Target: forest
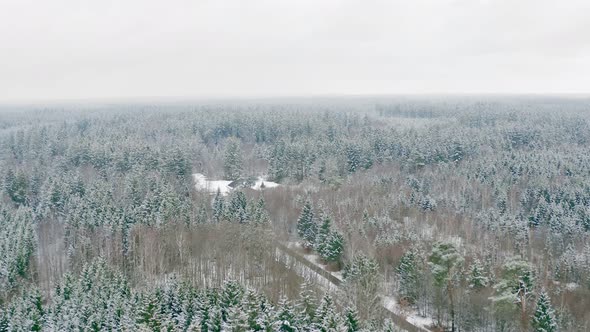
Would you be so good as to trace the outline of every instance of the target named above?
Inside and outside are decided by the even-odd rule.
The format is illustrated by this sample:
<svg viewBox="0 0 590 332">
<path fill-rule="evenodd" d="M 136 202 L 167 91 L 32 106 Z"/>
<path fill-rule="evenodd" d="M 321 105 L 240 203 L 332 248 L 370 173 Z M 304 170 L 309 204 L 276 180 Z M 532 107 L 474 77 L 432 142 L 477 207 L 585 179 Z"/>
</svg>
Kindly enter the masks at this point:
<svg viewBox="0 0 590 332">
<path fill-rule="evenodd" d="M 78 103 L 35 106 L 0 106 L 0 331 L 436 331 L 590 331 L 590 98 L 539 96 L 429 96 L 244 99 L 146 103 Z"/>
</svg>

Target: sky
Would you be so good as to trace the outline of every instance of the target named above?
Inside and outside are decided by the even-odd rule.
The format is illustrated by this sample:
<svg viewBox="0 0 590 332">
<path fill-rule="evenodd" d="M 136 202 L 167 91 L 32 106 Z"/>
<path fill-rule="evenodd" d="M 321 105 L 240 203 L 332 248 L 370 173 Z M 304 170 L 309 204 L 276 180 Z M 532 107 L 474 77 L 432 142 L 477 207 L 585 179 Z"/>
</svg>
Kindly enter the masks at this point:
<svg viewBox="0 0 590 332">
<path fill-rule="evenodd" d="M 590 1 L 586 0 L 286 0 L 50 0 L 0 0 L 0 101 L 12 101 L 160 97 L 258 97 L 331 95 L 533 93 L 588 93 L 590 86 Z"/>
</svg>

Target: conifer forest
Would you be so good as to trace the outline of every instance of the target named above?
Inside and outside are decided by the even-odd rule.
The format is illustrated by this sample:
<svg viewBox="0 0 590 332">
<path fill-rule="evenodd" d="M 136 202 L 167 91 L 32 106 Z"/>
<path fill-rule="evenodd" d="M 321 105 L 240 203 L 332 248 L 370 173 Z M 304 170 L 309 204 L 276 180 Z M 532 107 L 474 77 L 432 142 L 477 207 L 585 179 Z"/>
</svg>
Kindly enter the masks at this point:
<svg viewBox="0 0 590 332">
<path fill-rule="evenodd" d="M 590 331 L 590 99 L 582 96 L 459 96 L 341 97 L 195 100 L 191 101 L 73 103 L 0 107 L 0 331 L 194 331 L 205 332 L 294 331 L 351 332 L 386 331 L 519 332 Z"/>
</svg>

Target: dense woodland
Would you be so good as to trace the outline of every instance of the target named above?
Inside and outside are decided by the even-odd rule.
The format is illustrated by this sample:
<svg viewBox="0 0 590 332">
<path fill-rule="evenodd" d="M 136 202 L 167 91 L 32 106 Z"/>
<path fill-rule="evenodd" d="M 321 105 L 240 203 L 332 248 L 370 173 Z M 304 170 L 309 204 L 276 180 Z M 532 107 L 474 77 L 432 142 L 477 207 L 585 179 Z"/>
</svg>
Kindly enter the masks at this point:
<svg viewBox="0 0 590 332">
<path fill-rule="evenodd" d="M 97 330 L 216 331 L 398 331 L 377 308 L 383 296 L 396 299 L 397 305 L 432 319 L 432 331 L 590 331 L 590 99 L 570 97 L 427 97 L 303 99 L 205 101 L 186 103 L 22 106 L 0 107 L 0 331 L 78 331 Z M 343 272 L 341 289 L 334 293 L 296 273 L 277 258 L 275 242 L 298 243 L 301 253 L 318 255 L 328 270 Z M 195 190 L 192 173 L 245 183 L 257 175 L 281 184 L 277 187 L 256 191 L 242 185 L 226 196 Z"/>
</svg>

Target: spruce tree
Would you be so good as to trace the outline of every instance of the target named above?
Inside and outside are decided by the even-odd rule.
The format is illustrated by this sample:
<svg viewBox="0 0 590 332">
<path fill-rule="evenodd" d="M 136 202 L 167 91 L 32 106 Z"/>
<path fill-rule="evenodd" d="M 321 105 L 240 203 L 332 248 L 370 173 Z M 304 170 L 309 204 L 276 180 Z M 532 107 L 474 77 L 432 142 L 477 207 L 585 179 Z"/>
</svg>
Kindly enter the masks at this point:
<svg viewBox="0 0 590 332">
<path fill-rule="evenodd" d="M 230 221 L 242 223 L 247 222 L 249 217 L 247 212 L 247 208 L 248 203 L 246 197 L 244 193 L 240 191 L 237 191 L 232 194 L 229 204 L 227 208 L 227 214 Z"/>
<path fill-rule="evenodd" d="M 399 295 L 411 304 L 415 303 L 418 297 L 419 289 L 418 281 L 420 276 L 419 261 L 418 255 L 415 250 L 411 250 L 403 255 L 397 268 L 396 267 L 396 272 L 399 282 Z"/>
<path fill-rule="evenodd" d="M 344 237 L 338 232 L 334 231 L 329 233 L 328 237 L 326 239 L 326 244 L 322 247 L 322 251 L 317 253 L 322 257 L 322 259 L 328 263 L 339 263 L 343 254 L 344 250 Z"/>
<path fill-rule="evenodd" d="M 321 254 L 325 249 L 327 245 L 327 241 L 329 236 L 331 232 L 331 224 L 332 222 L 330 217 L 325 213 L 323 213 L 322 222 L 318 230 L 315 241 L 314 247 L 316 251 Z"/>
<path fill-rule="evenodd" d="M 553 332 L 557 331 L 557 324 L 553 308 L 551 304 L 550 299 L 546 292 L 542 290 L 537 301 L 536 309 L 532 318 L 532 327 L 535 332 Z"/>
<path fill-rule="evenodd" d="M 224 167 L 225 179 L 232 181 L 239 180 L 242 175 L 242 162 L 241 149 L 239 140 L 233 138 L 228 139 L 224 153 Z"/>
<path fill-rule="evenodd" d="M 350 308 L 347 308 L 345 314 L 346 324 L 345 322 L 346 328 L 346 332 L 355 332 L 360 331 L 360 320 L 358 316 L 358 312 L 354 309 Z"/>
<path fill-rule="evenodd" d="M 213 207 L 212 205 L 213 213 L 213 220 L 216 222 L 220 222 L 223 218 L 225 206 L 224 198 L 221 194 L 219 187 L 213 201 Z"/>
<path fill-rule="evenodd" d="M 317 233 L 317 226 L 314 217 L 313 208 L 310 201 L 308 199 L 304 205 L 300 216 L 297 222 L 297 231 L 300 238 L 302 239 L 304 247 L 309 248 L 314 247 Z"/>
<path fill-rule="evenodd" d="M 313 322 L 315 318 L 316 304 L 315 290 L 313 289 L 313 285 L 307 277 L 301 285 L 299 297 L 296 307 L 299 319 L 303 324 L 309 325 Z"/>
<path fill-rule="evenodd" d="M 479 259 L 476 258 L 471 266 L 470 271 L 468 277 L 469 283 L 469 287 L 475 290 L 479 290 L 486 287 L 488 283 L 488 278 L 484 274 L 484 270 Z"/>
<path fill-rule="evenodd" d="M 296 320 L 296 315 L 291 305 L 285 297 L 282 297 L 279 301 L 274 326 L 274 331 L 285 332 L 294 332 L 298 331 Z"/>
</svg>

